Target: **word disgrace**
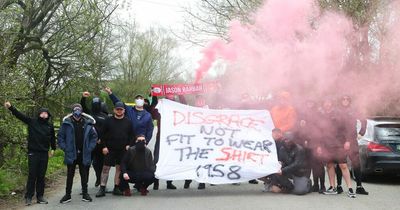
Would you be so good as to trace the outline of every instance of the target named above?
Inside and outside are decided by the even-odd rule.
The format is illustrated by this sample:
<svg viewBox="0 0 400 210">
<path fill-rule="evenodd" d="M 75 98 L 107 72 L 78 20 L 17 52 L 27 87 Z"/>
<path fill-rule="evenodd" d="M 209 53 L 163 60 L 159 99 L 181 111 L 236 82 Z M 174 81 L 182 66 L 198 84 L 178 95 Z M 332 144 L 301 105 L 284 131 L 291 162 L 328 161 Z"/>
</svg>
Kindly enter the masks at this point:
<svg viewBox="0 0 400 210">
<path fill-rule="evenodd" d="M 219 125 L 223 125 L 228 127 L 245 128 L 258 129 L 256 128 L 265 123 L 262 119 L 248 116 L 240 116 L 242 115 L 231 113 L 233 114 L 206 114 L 202 112 L 184 112 L 175 110 L 173 113 L 173 125 L 176 127 L 180 125 L 208 125 L 212 124 Z"/>
</svg>

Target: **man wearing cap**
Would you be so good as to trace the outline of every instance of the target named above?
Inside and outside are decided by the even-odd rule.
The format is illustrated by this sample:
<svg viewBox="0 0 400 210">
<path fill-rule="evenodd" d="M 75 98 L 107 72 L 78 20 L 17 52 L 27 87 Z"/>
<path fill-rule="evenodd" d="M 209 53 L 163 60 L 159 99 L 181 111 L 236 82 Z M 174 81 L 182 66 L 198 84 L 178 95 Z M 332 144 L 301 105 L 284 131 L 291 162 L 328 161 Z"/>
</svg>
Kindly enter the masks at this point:
<svg viewBox="0 0 400 210">
<path fill-rule="evenodd" d="M 76 165 L 78 165 L 81 179 L 82 193 L 82 201 L 91 202 L 92 200 L 88 193 L 89 170 L 92 158 L 91 155 L 94 148 L 95 148 L 98 137 L 94 127 L 95 121 L 91 116 L 84 113 L 81 104 L 74 104 L 72 107 L 72 113 L 64 117 L 61 127 L 58 133 L 58 146 L 65 152 L 64 162 L 67 166 L 66 194 L 60 201 L 60 203 L 67 203 L 71 201 L 71 193 Z"/>
<path fill-rule="evenodd" d="M 95 197 L 101 197 L 105 196 L 105 189 L 107 184 L 109 173 L 111 166 L 115 166 L 114 186 L 113 195 L 122 195 L 122 193 L 119 186 L 120 182 L 120 164 L 125 153 L 129 149 L 130 145 L 134 145 L 135 134 L 132 127 L 130 119 L 125 118 L 125 105 L 121 102 L 116 102 L 114 110 L 114 116 L 107 118 L 104 125 L 103 129 L 101 142 L 102 144 L 102 151 L 105 156 L 104 159 L 104 163 L 101 176 L 101 181 L 100 188 Z"/>
<path fill-rule="evenodd" d="M 136 135 L 141 135 L 139 134 L 145 135 L 146 139 L 146 143 L 147 145 L 152 138 L 154 126 L 151 114 L 144 109 L 144 97 L 140 94 L 135 97 L 135 106 L 129 106 L 124 104 L 125 108 L 125 113 L 128 119 L 132 122 L 131 125 Z M 105 91 L 108 93 L 110 98 L 114 104 L 114 105 L 118 102 L 120 102 L 120 99 L 119 99 L 113 94 L 111 89 L 107 87 L 106 86 Z"/>
<path fill-rule="evenodd" d="M 4 106 L 11 111 L 11 113 L 24 123 L 28 125 L 28 165 L 29 173 L 27 182 L 26 186 L 25 203 L 27 205 L 32 205 L 32 198 L 36 190 L 37 203 L 44 204 L 48 203 L 43 197 L 44 193 L 45 181 L 45 176 L 47 168 L 48 162 L 48 157 L 53 155 L 56 148 L 55 141 L 55 136 L 53 124 L 48 121 L 51 116 L 47 108 L 42 108 L 38 110 L 37 118 L 31 118 L 19 112 L 16 108 L 12 106 L 10 102 L 5 102 Z M 50 145 L 52 150 L 48 154 Z"/>
</svg>

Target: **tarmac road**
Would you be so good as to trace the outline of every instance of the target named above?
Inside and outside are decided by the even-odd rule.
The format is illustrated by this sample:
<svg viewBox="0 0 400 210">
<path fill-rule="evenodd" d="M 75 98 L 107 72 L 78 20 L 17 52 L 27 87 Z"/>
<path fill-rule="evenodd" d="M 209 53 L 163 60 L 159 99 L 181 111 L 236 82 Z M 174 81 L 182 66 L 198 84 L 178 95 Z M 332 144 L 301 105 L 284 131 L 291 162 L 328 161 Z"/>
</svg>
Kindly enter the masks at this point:
<svg viewBox="0 0 400 210">
<path fill-rule="evenodd" d="M 79 172 L 76 172 L 72 193 L 72 202 L 65 204 L 60 204 L 59 201 L 65 193 L 65 180 L 62 180 L 63 185 L 52 191 L 46 189 L 46 196 L 49 200 L 49 204 L 36 204 L 22 209 L 31 210 L 59 209 L 74 210 L 86 209 L 101 210 L 140 209 L 153 210 L 151 209 L 170 210 L 191 209 L 195 210 L 200 209 L 232 210 L 277 209 L 281 210 L 290 209 L 304 209 L 311 210 L 334 209 L 355 209 L 359 210 L 370 209 L 376 210 L 381 209 L 400 209 L 400 177 L 376 177 L 372 180 L 364 184 L 365 189 L 371 193 L 367 196 L 363 195 L 359 195 L 354 199 L 347 197 L 346 193 L 338 195 L 322 195 L 317 193 L 313 193 L 302 196 L 283 194 L 275 194 L 262 192 L 263 184 L 254 185 L 246 183 L 239 185 L 225 185 L 211 186 L 207 184 L 205 190 L 197 190 L 197 183 L 193 182 L 190 189 L 183 189 L 183 181 L 175 181 L 174 184 L 179 188 L 176 190 L 167 190 L 165 181 L 160 180 L 160 190 L 156 191 L 152 191 L 152 186 L 149 187 L 150 193 L 146 196 L 141 196 L 137 192 L 131 197 L 121 197 L 108 194 L 102 198 L 96 198 L 95 195 L 98 189 L 94 187 L 94 171 L 92 170 L 90 174 L 89 187 L 89 193 L 94 201 L 89 203 L 81 201 L 81 197 L 79 194 L 81 190 Z M 113 186 L 113 177 L 114 171 L 111 170 L 108 185 L 108 189 L 112 190 Z M 153 139 L 148 147 L 153 148 L 154 141 Z"/>
</svg>

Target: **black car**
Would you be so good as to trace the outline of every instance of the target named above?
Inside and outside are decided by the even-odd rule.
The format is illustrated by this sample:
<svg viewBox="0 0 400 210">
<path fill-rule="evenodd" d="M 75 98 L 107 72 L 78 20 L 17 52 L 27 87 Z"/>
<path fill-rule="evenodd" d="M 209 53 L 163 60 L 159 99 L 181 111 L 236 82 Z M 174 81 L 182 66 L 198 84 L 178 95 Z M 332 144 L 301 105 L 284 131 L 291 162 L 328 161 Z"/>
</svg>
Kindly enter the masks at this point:
<svg viewBox="0 0 400 210">
<path fill-rule="evenodd" d="M 359 141 L 359 145 L 361 165 L 361 170 L 363 178 L 366 179 L 369 175 L 384 174 L 400 174 L 400 118 L 386 117 L 374 117 L 367 120 L 366 131 L 364 136 Z"/>
</svg>

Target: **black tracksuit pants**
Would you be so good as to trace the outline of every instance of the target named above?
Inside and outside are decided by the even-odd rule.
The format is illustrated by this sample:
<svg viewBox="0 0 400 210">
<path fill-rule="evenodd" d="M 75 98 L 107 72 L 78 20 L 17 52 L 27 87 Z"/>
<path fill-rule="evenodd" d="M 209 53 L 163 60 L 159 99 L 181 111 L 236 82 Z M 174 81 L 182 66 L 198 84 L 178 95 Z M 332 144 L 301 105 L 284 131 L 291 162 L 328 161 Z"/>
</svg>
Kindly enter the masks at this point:
<svg viewBox="0 0 400 210">
<path fill-rule="evenodd" d="M 154 173 L 146 171 L 137 172 L 131 171 L 127 171 L 127 173 L 130 178 L 129 180 L 125 180 L 123 177 L 123 173 L 121 171 L 120 180 L 120 189 L 123 191 L 127 189 L 129 189 L 129 183 L 135 183 L 135 188 L 139 189 L 144 188 L 146 188 L 154 182 Z"/>
<path fill-rule="evenodd" d="M 98 149 L 97 146 L 96 147 L 92 153 L 92 157 L 93 159 L 92 164 L 95 171 L 96 177 L 96 181 L 100 182 L 101 178 L 101 175 L 104 163 L 104 155 L 102 154 L 101 149 Z"/>
<path fill-rule="evenodd" d="M 81 153 L 77 155 L 77 159 L 72 163 L 74 164 L 67 165 L 67 173 L 66 190 L 66 194 L 69 195 L 71 194 L 72 187 L 73 183 L 73 179 L 75 174 L 76 165 L 80 166 L 79 167 L 79 171 L 81 179 L 82 193 L 87 193 L 88 191 L 88 187 L 89 171 L 90 165 L 85 166 L 82 162 L 82 155 Z"/>
<path fill-rule="evenodd" d="M 44 192 L 45 184 L 45 175 L 47 170 L 48 162 L 48 152 L 28 152 L 28 163 L 29 173 L 27 182 L 26 187 L 27 192 L 26 190 L 25 198 L 32 198 L 34 194 L 36 188 L 36 196 L 39 197 L 43 196 Z"/>
</svg>

